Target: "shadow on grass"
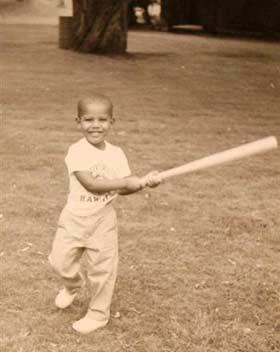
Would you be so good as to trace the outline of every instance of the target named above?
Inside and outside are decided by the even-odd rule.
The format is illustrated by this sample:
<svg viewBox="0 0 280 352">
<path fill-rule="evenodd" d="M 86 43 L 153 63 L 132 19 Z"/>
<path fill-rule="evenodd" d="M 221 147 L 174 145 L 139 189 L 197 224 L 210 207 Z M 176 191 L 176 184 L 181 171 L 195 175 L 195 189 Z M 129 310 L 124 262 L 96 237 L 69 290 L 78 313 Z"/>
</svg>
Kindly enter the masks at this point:
<svg viewBox="0 0 280 352">
<path fill-rule="evenodd" d="M 246 40 L 272 42 L 279 42 L 280 36 L 280 32 L 269 31 L 263 32 L 244 31 L 231 29 L 219 29 L 215 32 L 210 33 L 204 30 L 203 26 L 177 26 L 168 31 L 171 33 L 182 35 L 191 35 L 202 36 L 212 38 L 225 39 L 232 40 L 230 39 Z"/>
<path fill-rule="evenodd" d="M 137 61 L 140 60 L 147 60 L 153 58 L 173 58 L 177 55 L 175 53 L 169 52 L 140 52 L 127 52 L 122 58 L 126 59 L 127 60 Z"/>
<path fill-rule="evenodd" d="M 126 60 L 127 61 L 144 61 L 149 60 L 155 58 L 155 59 L 168 58 L 173 58 L 177 56 L 176 53 L 168 52 L 129 52 L 129 51 L 123 54 L 118 54 L 96 53 L 86 53 L 80 52 L 76 50 L 72 50 L 66 49 L 72 52 L 74 52 L 82 55 L 89 56 L 94 54 L 95 57 L 103 57 L 108 58 L 113 60 L 122 61 Z"/>
<path fill-rule="evenodd" d="M 213 53 L 211 53 L 207 52 L 206 56 L 212 56 L 216 57 L 240 60 L 246 60 L 251 62 L 272 63 L 276 62 L 276 63 L 280 61 L 279 55 L 272 56 L 267 54 L 251 50 L 241 50 L 237 52 L 232 52 L 220 51 Z"/>
</svg>

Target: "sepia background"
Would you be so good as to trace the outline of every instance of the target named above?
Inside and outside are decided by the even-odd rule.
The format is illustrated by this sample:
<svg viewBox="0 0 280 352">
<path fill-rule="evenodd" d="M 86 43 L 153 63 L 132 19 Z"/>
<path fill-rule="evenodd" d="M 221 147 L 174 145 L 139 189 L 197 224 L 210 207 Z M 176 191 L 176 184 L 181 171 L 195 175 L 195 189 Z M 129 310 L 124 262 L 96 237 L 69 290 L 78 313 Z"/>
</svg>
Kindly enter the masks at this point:
<svg viewBox="0 0 280 352">
<path fill-rule="evenodd" d="M 279 150 L 166 181 L 158 188 L 118 199 L 120 259 L 119 273 L 112 306 L 112 316 L 108 326 L 87 336 L 79 336 L 72 331 L 71 323 L 85 313 L 89 297 L 86 288 L 71 308 L 61 312 L 54 307 L 54 298 L 61 285 L 47 261 L 59 214 L 67 197 L 68 187 L 64 159 L 68 146 L 80 138 L 75 123 L 77 100 L 94 92 L 109 95 L 114 103 L 116 122 L 109 141 L 124 148 L 134 173 L 140 176 L 153 169 L 164 170 L 224 150 L 271 135 L 280 137 L 280 79 L 279 12 L 275 10 L 262 21 L 261 1 L 249 4 L 245 14 L 232 8 L 216 7 L 212 10 L 202 3 L 202 8 L 209 17 L 198 16 L 198 11 L 188 12 L 190 1 L 163 2 L 163 15 L 158 17 L 159 3 L 150 6 L 147 20 L 147 4 L 133 4 L 128 20 L 114 22 L 125 54 L 105 52 L 97 55 L 81 45 L 73 47 L 74 27 L 81 24 L 79 19 L 73 24 L 67 2 L 46 0 L 0 0 L 1 118 L 1 161 L 0 256 L 1 274 L 0 349 L 4 352 L 145 352 L 254 352 L 280 351 L 280 167 Z"/>
</svg>

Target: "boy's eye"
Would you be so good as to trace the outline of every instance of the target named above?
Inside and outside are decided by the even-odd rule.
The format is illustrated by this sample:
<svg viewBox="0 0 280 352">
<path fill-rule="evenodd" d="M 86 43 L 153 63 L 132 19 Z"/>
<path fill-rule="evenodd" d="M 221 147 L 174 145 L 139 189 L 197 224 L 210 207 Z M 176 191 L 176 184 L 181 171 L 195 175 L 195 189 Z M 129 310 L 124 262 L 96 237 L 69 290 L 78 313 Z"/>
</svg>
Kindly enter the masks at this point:
<svg viewBox="0 0 280 352">
<path fill-rule="evenodd" d="M 96 121 L 101 122 L 107 122 L 108 120 L 108 118 L 106 117 L 92 118 L 94 117 L 85 117 L 84 120 L 86 122 L 93 122 L 95 121 L 98 122 Z"/>
<path fill-rule="evenodd" d="M 93 121 L 93 118 L 89 117 L 85 117 L 84 120 L 84 121 L 88 122 Z"/>
</svg>

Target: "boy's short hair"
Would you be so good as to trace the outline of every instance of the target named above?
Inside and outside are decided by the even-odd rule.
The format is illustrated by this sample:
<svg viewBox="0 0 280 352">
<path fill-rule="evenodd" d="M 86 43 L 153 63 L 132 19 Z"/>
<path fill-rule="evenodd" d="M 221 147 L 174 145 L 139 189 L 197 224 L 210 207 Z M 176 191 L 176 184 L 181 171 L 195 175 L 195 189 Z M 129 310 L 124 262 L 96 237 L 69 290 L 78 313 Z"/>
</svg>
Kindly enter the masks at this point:
<svg viewBox="0 0 280 352">
<path fill-rule="evenodd" d="M 86 106 L 92 104 L 102 104 L 106 105 L 111 116 L 113 115 L 113 105 L 111 101 L 107 96 L 100 94 L 96 94 L 90 97 L 83 98 L 79 100 L 77 106 L 77 110 L 78 118 L 81 118 L 86 109 Z"/>
</svg>

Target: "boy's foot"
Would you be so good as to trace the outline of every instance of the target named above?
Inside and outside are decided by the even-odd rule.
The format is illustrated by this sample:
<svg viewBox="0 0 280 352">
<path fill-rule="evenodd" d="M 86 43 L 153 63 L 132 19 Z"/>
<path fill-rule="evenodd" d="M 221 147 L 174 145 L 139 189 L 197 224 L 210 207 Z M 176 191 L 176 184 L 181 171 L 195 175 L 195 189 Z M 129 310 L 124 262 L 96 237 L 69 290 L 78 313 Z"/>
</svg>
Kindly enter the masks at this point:
<svg viewBox="0 0 280 352">
<path fill-rule="evenodd" d="M 57 308 L 64 309 L 70 306 L 74 300 L 77 294 L 77 293 L 72 294 L 65 288 L 63 288 L 63 289 L 59 291 L 58 295 L 57 295 L 55 300 L 55 304 Z"/>
<path fill-rule="evenodd" d="M 95 320 L 86 316 L 85 317 L 73 323 L 72 328 L 73 326 L 73 329 L 82 334 L 87 334 L 92 332 L 96 330 L 105 326 L 108 322 L 108 320 Z"/>
</svg>

